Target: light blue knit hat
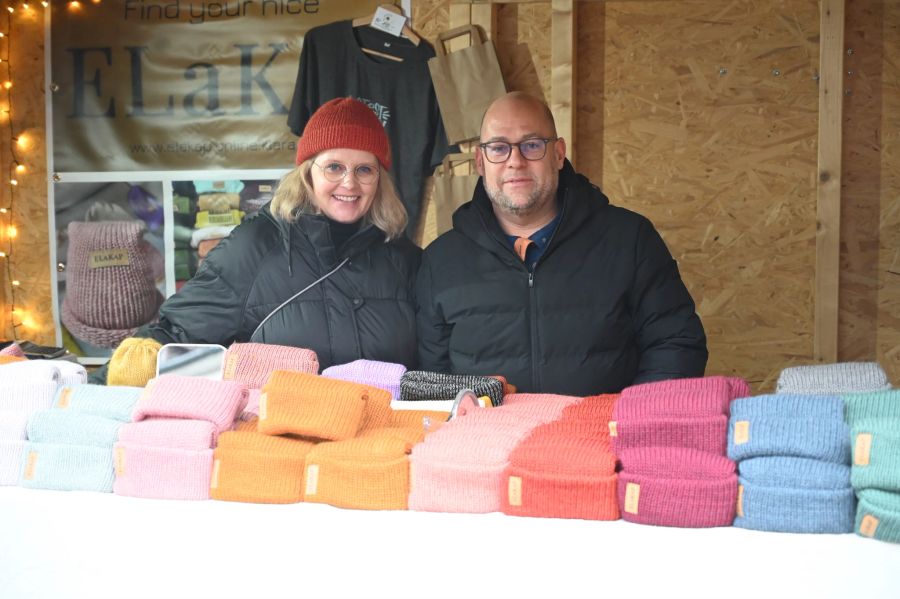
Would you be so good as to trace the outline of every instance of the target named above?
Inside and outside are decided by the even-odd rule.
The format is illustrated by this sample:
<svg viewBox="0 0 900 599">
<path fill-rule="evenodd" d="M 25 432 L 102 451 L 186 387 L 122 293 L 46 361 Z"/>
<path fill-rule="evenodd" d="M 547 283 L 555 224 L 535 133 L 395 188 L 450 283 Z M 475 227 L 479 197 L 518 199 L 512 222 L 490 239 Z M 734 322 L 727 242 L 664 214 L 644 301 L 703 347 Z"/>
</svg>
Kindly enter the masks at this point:
<svg viewBox="0 0 900 599">
<path fill-rule="evenodd" d="M 900 494 L 874 489 L 866 489 L 859 492 L 859 504 L 856 516 L 854 529 L 859 535 L 893 543 L 900 543 Z"/>
<path fill-rule="evenodd" d="M 118 438 L 118 431 L 125 423 L 113 419 L 62 410 L 48 410 L 33 414 L 28 422 L 27 429 L 28 439 L 33 442 L 83 446 L 103 447 L 111 449 Z"/>
<path fill-rule="evenodd" d="M 780 373 L 776 386 L 776 393 L 840 394 L 844 393 L 873 391 L 890 389 L 890 383 L 885 372 L 877 362 L 845 362 L 841 363 L 797 366 L 786 368 Z"/>
<path fill-rule="evenodd" d="M 21 487 L 60 490 L 80 490 L 102 492 L 112 492 L 114 479 L 113 453 L 111 448 L 27 442 L 24 447 L 19 483 Z"/>
<path fill-rule="evenodd" d="M 119 386 L 107 386 L 87 384 L 63 386 L 57 392 L 53 402 L 53 408 L 114 419 L 123 422 L 131 422 L 132 410 L 145 389 L 139 387 Z"/>
<path fill-rule="evenodd" d="M 870 419 L 858 421 L 851 430 L 851 444 L 853 455 L 851 474 L 851 482 L 856 491 L 872 488 L 900 492 L 900 419 Z"/>
<path fill-rule="evenodd" d="M 856 508 L 854 493 L 849 484 L 850 472 L 849 466 L 812 459 L 789 457 L 758 457 L 738 463 L 739 479 L 738 508 L 734 526 L 744 528 L 774 532 L 815 533 L 852 533 Z"/>
<path fill-rule="evenodd" d="M 784 395 L 775 394 L 736 399 L 732 403 L 728 431 L 728 457 L 737 461 L 763 456 L 787 456 L 813 458 L 840 464 L 850 464 L 849 429 L 843 418 L 844 405 L 840 396 Z"/>
<path fill-rule="evenodd" d="M 848 394 L 842 395 L 845 403 L 845 417 L 850 426 L 863 419 L 883 419 L 887 418 L 900 419 L 900 389 L 894 390 L 868 393 Z"/>
</svg>

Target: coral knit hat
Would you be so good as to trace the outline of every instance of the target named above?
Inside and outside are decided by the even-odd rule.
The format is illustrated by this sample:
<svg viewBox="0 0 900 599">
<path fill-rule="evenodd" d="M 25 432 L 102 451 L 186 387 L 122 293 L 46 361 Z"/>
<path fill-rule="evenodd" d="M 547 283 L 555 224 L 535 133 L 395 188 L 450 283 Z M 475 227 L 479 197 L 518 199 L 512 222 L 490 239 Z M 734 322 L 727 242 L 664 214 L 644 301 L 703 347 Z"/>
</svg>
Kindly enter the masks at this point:
<svg viewBox="0 0 900 599">
<path fill-rule="evenodd" d="M 355 99 L 347 97 L 330 100 L 317 109 L 307 123 L 297 146 L 296 164 L 299 165 L 323 151 L 336 148 L 346 148 L 366 151 L 374 154 L 385 169 L 391 169 L 392 159 L 388 138 L 383 126 L 373 111 L 363 103 Z"/>
</svg>

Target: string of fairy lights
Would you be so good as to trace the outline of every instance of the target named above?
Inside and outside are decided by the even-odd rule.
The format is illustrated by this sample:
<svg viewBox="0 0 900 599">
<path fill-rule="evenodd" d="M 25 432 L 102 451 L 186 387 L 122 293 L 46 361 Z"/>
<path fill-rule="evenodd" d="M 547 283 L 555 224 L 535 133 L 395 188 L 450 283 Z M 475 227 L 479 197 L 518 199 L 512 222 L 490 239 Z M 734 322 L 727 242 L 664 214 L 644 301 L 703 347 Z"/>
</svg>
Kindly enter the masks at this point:
<svg viewBox="0 0 900 599">
<path fill-rule="evenodd" d="M 6 179 L 6 192 L 0 196 L 0 268 L 4 269 L 6 275 L 9 324 L 13 339 L 20 340 L 23 331 L 37 328 L 33 316 L 23 307 L 22 299 L 25 294 L 16 272 L 16 242 L 19 232 L 16 222 L 16 205 L 19 183 L 30 174 L 26 157 L 28 150 L 34 146 L 27 132 L 17 125 L 15 107 L 17 101 L 14 90 L 14 67 L 12 60 L 16 29 L 15 22 L 16 16 L 24 13 L 31 17 L 31 11 L 49 8 L 50 0 L 43 0 L 39 2 L 17 1 L 3 2 L 6 10 L 0 10 L 4 18 L 0 28 L 0 94 L 0 117 L 5 123 L 8 140 L 6 146 L 9 156 L 1 162 L 10 166 Z M 79 10 L 83 3 L 76 0 L 69 0 L 63 3 L 71 10 Z M 98 4 L 102 0 L 88 0 L 93 4 Z"/>
</svg>

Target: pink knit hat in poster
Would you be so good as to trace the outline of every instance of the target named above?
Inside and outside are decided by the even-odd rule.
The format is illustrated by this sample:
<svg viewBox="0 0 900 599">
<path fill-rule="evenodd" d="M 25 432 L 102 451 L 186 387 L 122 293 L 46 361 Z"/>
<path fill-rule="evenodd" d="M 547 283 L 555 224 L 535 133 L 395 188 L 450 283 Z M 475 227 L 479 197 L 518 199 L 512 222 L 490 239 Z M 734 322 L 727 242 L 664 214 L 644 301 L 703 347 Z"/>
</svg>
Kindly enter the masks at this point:
<svg viewBox="0 0 900 599">
<path fill-rule="evenodd" d="M 691 528 L 730 526 L 735 518 L 738 481 L 734 462 L 723 456 L 693 449 L 653 447 L 626 449 L 617 455 L 623 466 L 618 479 L 618 499 L 623 519 L 634 523 Z"/>
<path fill-rule="evenodd" d="M 313 374 L 318 374 L 319 365 L 316 353 L 309 349 L 286 346 L 257 343 L 234 343 L 228 349 L 225 356 L 223 371 L 223 379 L 241 382 L 253 389 L 262 389 L 272 372 L 280 370 Z"/>
<path fill-rule="evenodd" d="M 125 338 L 133 335 L 137 328 L 156 319 L 163 297 L 155 286 L 151 256 L 157 251 L 141 237 L 146 226 L 136 221 L 110 221 L 106 222 L 71 222 L 68 226 L 69 244 L 66 262 L 66 294 L 63 302 L 61 320 L 68 330 L 77 337 L 100 347 L 113 348 Z"/>
</svg>

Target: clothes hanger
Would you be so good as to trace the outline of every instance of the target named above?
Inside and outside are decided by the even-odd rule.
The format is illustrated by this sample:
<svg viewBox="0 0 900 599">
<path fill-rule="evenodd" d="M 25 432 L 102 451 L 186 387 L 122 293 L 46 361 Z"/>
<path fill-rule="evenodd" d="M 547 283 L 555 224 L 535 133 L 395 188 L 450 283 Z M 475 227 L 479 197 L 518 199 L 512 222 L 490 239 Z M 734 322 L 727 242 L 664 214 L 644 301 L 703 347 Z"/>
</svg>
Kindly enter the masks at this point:
<svg viewBox="0 0 900 599">
<path fill-rule="evenodd" d="M 420 35 L 419 37 L 406 22 L 401 31 L 401 35 L 409 40 L 413 45 L 418 46 L 421 40 Z M 368 54 L 400 62 L 402 62 L 403 58 L 375 50 L 361 47 L 362 51 Z M 375 16 L 374 12 L 368 15 L 356 18 L 352 22 L 353 28 L 370 25 Z M 399 7 L 390 3 L 380 4 L 379 8 L 383 8 L 397 14 L 403 14 Z"/>
</svg>

